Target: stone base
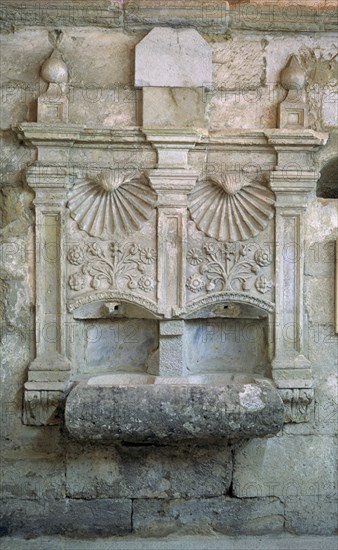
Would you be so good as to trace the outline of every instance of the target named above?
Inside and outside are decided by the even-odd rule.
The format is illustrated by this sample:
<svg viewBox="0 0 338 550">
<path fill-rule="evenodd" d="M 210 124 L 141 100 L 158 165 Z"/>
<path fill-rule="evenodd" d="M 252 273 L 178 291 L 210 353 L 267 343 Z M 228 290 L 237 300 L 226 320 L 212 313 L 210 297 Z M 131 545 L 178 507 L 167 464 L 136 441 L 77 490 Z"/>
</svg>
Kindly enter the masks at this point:
<svg viewBox="0 0 338 550">
<path fill-rule="evenodd" d="M 83 537 L 88 536 L 102 536 L 127 534 L 131 532 L 132 500 L 124 499 L 100 499 L 88 501 L 84 500 L 55 500 L 9 500 L 2 503 L 0 535 L 4 536 L 19 535 L 30 537 L 36 537 L 40 535 L 50 535 L 54 534 Z"/>
</svg>

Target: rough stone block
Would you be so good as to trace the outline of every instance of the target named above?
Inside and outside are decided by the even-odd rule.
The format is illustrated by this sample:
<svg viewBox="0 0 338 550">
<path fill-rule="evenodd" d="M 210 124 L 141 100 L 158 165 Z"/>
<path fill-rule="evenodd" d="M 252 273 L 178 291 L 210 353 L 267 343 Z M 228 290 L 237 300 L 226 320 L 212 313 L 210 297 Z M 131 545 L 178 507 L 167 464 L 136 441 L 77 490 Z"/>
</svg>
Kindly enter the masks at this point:
<svg viewBox="0 0 338 550">
<path fill-rule="evenodd" d="M 213 51 L 213 83 L 214 89 L 235 90 L 239 93 L 245 90 L 251 90 L 264 85 L 265 73 L 264 42 L 256 38 L 249 40 L 237 37 L 232 38 L 234 39 L 222 42 L 218 42 L 212 45 Z"/>
<path fill-rule="evenodd" d="M 83 449 L 74 445 L 68 453 L 66 475 L 67 495 L 73 498 L 120 498 L 124 497 L 137 498 L 178 498 L 219 496 L 226 493 L 230 486 L 232 474 L 232 461 L 229 449 L 210 448 L 206 449 L 190 448 L 176 449 L 152 447 L 132 447 L 120 448 L 110 447 L 106 448 L 96 447 Z"/>
<path fill-rule="evenodd" d="M 325 494 L 330 486 L 335 483 L 336 475 L 335 456 L 336 452 L 333 439 L 329 437 L 305 436 L 298 435 L 297 437 L 288 435 L 264 440 L 255 439 L 243 445 L 241 449 L 235 453 L 233 481 L 233 494 L 240 498 L 253 497 L 277 497 L 286 502 L 297 497 L 309 497 L 314 491 L 319 494 Z"/>
<path fill-rule="evenodd" d="M 65 468 L 63 458 L 59 456 L 48 454 L 42 451 L 34 453 L 26 451 L 7 451 L 2 453 L 0 466 L 1 472 L 1 482 L 0 486 L 1 498 L 7 499 L 8 498 L 63 498 L 65 495 Z"/>
<path fill-rule="evenodd" d="M 324 278 L 324 277 L 317 278 L 317 277 L 306 278 L 305 283 L 305 306 L 309 316 L 309 321 L 315 324 L 334 323 L 334 308 L 331 307 L 334 302 L 334 292 L 335 282 L 332 270 L 332 276 Z"/>
<path fill-rule="evenodd" d="M 155 27 L 135 48 L 135 85 L 139 87 L 149 86 L 170 87 L 202 87 L 210 85 L 212 81 L 212 71 L 211 46 L 193 29 L 179 29 Z"/>
<path fill-rule="evenodd" d="M 315 496 L 306 498 L 292 499 L 286 502 L 285 511 L 285 526 L 286 530 L 299 535 L 305 534 L 308 535 L 333 535 L 337 533 L 338 525 L 338 510 L 337 487 L 332 486 L 331 491 L 326 495 L 321 497 Z"/>
<path fill-rule="evenodd" d="M 133 530 L 138 534 L 149 536 L 164 536 L 178 531 L 185 532 L 194 532 L 205 533 L 213 531 L 231 534 L 236 533 L 248 534 L 252 533 L 277 532 L 282 531 L 284 521 L 283 512 L 284 508 L 282 503 L 276 499 L 245 499 L 241 500 L 228 497 L 221 497 L 217 498 L 163 501 L 150 499 L 135 499 L 133 509 Z"/>
<path fill-rule="evenodd" d="M 79 500 L 19 500 L 3 501 L 0 519 L 0 532 L 3 536 L 8 535 L 18 535 L 32 537 L 57 534 L 59 535 L 94 536 L 122 535 L 131 532 L 131 517 L 132 507 L 131 500 L 123 499 L 104 499 L 87 501 Z"/>
<path fill-rule="evenodd" d="M 143 126 L 146 128 L 200 128 L 206 126 L 205 115 L 205 104 L 202 90 L 190 88 L 173 88 L 143 87 Z"/>
</svg>

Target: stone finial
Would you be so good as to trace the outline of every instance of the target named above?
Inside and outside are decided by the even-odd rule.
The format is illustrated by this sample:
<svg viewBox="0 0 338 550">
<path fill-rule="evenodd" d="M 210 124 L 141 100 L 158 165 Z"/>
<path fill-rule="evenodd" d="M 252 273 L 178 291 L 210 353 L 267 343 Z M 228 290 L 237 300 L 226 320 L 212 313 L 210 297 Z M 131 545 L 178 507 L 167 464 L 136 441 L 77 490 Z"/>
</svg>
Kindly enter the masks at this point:
<svg viewBox="0 0 338 550">
<path fill-rule="evenodd" d="M 299 91 L 304 89 L 305 84 L 305 74 L 298 61 L 295 55 L 292 55 L 288 63 L 281 73 L 281 83 L 284 89 L 288 91 L 295 90 Z"/>
<path fill-rule="evenodd" d="M 307 128 L 308 124 L 308 109 L 304 100 L 305 74 L 296 56 L 292 55 L 287 64 L 281 73 L 281 84 L 288 93 L 285 99 L 279 106 L 279 128 L 293 128 L 297 129 L 302 128 Z"/>
<path fill-rule="evenodd" d="M 68 70 L 60 52 L 58 49 L 54 49 L 51 55 L 41 66 L 40 75 L 43 80 L 48 83 L 47 91 L 38 98 L 38 122 L 58 123 L 59 122 L 68 122 L 68 99 L 66 96 L 66 85 L 68 81 Z"/>
<path fill-rule="evenodd" d="M 54 50 L 49 58 L 42 64 L 40 74 L 43 79 L 47 82 L 53 84 L 65 84 L 68 80 L 68 71 L 67 67 L 62 58 L 61 54 L 58 50 Z"/>
</svg>

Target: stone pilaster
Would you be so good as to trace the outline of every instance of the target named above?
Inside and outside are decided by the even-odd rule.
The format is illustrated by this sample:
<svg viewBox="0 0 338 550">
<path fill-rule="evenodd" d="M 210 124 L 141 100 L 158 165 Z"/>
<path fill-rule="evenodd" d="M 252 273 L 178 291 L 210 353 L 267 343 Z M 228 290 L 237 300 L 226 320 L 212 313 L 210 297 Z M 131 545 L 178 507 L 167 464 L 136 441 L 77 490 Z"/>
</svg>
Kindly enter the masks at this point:
<svg viewBox="0 0 338 550">
<path fill-rule="evenodd" d="M 277 153 L 277 165 L 270 177 L 271 187 L 276 196 L 275 238 L 276 260 L 276 304 L 275 327 L 275 353 L 272 372 L 274 381 L 279 389 L 287 409 L 286 422 L 303 422 L 307 420 L 307 411 L 313 397 L 311 363 L 305 355 L 304 330 L 304 223 L 305 211 L 311 196 L 314 192 L 319 175 L 313 168 L 312 152 L 324 142 L 324 137 L 309 131 L 283 130 L 270 135 L 269 141 Z"/>
<path fill-rule="evenodd" d="M 27 174 L 27 182 L 35 192 L 35 201 L 36 225 L 35 229 L 36 283 L 36 358 L 31 364 L 28 371 L 28 380 L 25 385 L 23 420 L 25 424 L 34 425 L 55 424 L 59 422 L 58 415 L 58 410 L 61 405 L 69 376 L 70 364 L 66 356 L 66 319 L 64 271 L 65 213 L 66 189 L 67 176 L 65 171 L 60 168 L 37 165 L 30 168 Z"/>
</svg>

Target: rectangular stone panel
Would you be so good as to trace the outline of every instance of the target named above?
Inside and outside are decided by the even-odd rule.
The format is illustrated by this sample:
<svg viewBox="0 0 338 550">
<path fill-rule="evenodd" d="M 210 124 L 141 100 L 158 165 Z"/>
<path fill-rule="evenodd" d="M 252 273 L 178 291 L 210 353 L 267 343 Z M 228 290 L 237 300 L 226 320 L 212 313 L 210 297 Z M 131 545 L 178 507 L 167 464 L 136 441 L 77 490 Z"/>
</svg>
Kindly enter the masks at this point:
<svg viewBox="0 0 338 550">
<path fill-rule="evenodd" d="M 205 99 L 202 89 L 171 87 L 143 87 L 143 126 L 146 128 L 200 128 L 206 126 L 205 111 Z"/>
<path fill-rule="evenodd" d="M 195 29 L 179 29 L 155 27 L 135 48 L 135 85 L 139 87 L 149 86 L 176 87 L 201 87 L 209 85 L 212 81 L 211 47 Z"/>
</svg>

